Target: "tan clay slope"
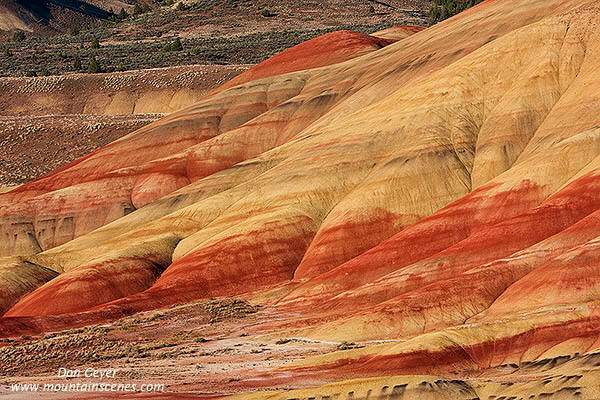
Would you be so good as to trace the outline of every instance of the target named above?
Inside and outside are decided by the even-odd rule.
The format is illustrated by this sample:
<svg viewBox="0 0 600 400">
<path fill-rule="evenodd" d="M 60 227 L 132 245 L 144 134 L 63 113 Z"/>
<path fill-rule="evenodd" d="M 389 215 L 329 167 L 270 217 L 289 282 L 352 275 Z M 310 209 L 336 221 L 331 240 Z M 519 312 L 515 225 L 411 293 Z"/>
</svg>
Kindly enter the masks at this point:
<svg viewBox="0 0 600 400">
<path fill-rule="evenodd" d="M 598 352 L 570 357 L 555 357 L 533 362 L 523 363 L 520 367 L 516 364 L 505 364 L 498 368 L 487 370 L 482 376 L 470 377 L 446 377 L 426 375 L 377 377 L 346 380 L 322 386 L 283 391 L 260 391 L 227 397 L 231 399 L 297 399 L 301 400 L 330 398 L 347 399 L 367 399 L 371 398 L 435 400 L 450 399 L 515 399 L 536 398 L 559 399 L 597 399 L 600 394 L 600 372 L 597 365 L 600 356 Z"/>
<path fill-rule="evenodd" d="M 172 113 L 197 102 L 216 87 L 251 67 L 247 65 L 217 66 L 195 65 L 102 74 L 77 74 L 30 78 L 0 78 L 0 115 L 12 116 L 19 115 L 23 116 L 69 114 L 119 115 L 152 113 Z"/>
<path fill-rule="evenodd" d="M 333 67 L 268 79 L 252 85 L 246 85 L 207 99 L 198 105 L 147 127 L 74 164 L 61 169 L 56 173 L 3 197 L 4 203 L 10 205 L 2 211 L 4 215 L 22 215 L 23 204 L 16 204 L 12 200 L 31 198 L 28 206 L 35 214 L 49 216 L 53 213 L 42 210 L 36 211 L 35 196 L 78 183 L 72 190 L 95 193 L 91 181 L 110 172 L 111 178 L 105 182 L 112 185 L 126 176 L 137 176 L 158 167 L 162 176 L 176 182 L 178 176 L 195 180 L 265 151 L 291 139 L 321 115 L 326 114 L 321 123 L 326 126 L 327 121 L 370 103 L 428 72 L 441 68 L 496 36 L 488 21 L 474 20 L 453 34 L 457 39 L 476 29 L 479 33 L 471 42 L 456 40 L 458 50 L 446 45 L 449 28 L 442 24 L 432 29 L 422 38 L 409 38 L 367 57 Z M 532 18 L 525 10 L 520 14 L 516 11 L 507 13 L 509 17 L 504 25 L 507 32 Z M 531 6 L 534 14 L 539 15 L 541 10 L 552 11 L 545 2 L 533 2 Z M 190 145 L 221 133 L 227 134 L 192 149 Z M 105 194 L 100 201 L 109 205 L 115 203 Z M 335 104 L 340 113 L 327 111 Z M 42 201 L 41 208 L 51 208 L 51 204 Z M 242 143 L 254 143 L 252 147 L 241 146 Z M 153 152 L 140 150 L 153 146 Z M 130 193 L 124 193 L 124 199 L 130 198 Z M 269 113 L 261 115 L 265 110 L 273 108 Z M 172 156 L 180 150 L 183 154 Z M 91 204 L 96 210 L 101 206 Z M 171 159 L 158 160 L 167 156 Z"/>
<path fill-rule="evenodd" d="M 336 380 L 356 376 L 411 374 L 438 375 L 597 349 L 600 334 L 597 279 L 600 146 L 599 111 L 600 59 L 599 6 L 590 1 L 489 1 L 447 21 L 374 52 L 340 64 L 261 79 L 231 88 L 141 129 L 45 177 L 0 196 L 1 227 L 3 264 L 11 273 L 31 264 L 60 275 L 24 285 L 3 284 L 5 317 L 0 324 L 0 334 L 60 325 L 61 321 L 94 320 L 206 297 L 246 293 L 296 313 L 296 317 L 255 328 L 258 332 L 280 337 L 305 337 L 328 340 L 396 340 L 400 342 L 306 359 L 278 372 L 285 382 Z"/>
<path fill-rule="evenodd" d="M 370 35 L 385 39 L 398 41 L 405 38 L 424 29 L 424 27 L 413 25 L 398 25 L 375 32 Z"/>
<path fill-rule="evenodd" d="M 27 23 L 16 14 L 13 9 L 3 4 L 0 4 L 0 30 L 7 31 L 16 30 L 20 30 L 31 31 L 31 30 Z"/>
<path fill-rule="evenodd" d="M 151 152 L 144 151 L 132 157 L 131 143 L 125 144 L 115 144 L 119 149 L 115 155 L 115 160 L 122 159 L 116 163 L 108 162 L 103 158 L 102 154 L 110 154 L 112 150 L 107 149 L 91 156 L 91 160 L 86 160 L 82 163 L 77 162 L 79 168 L 72 168 L 68 165 L 59 171 L 67 170 L 57 179 L 42 179 L 24 191 L 26 192 L 33 188 L 33 193 L 38 193 L 34 187 L 45 186 L 48 181 L 54 180 L 57 184 L 42 190 L 63 188 L 81 180 L 80 176 L 84 175 L 86 180 L 93 180 L 112 170 L 135 165 L 137 156 L 139 160 L 147 161 L 185 149 L 190 153 L 194 153 L 186 148 L 194 141 L 208 139 L 221 131 L 225 132 L 254 117 L 262 112 L 297 94 L 303 82 L 301 77 L 289 80 L 281 80 L 280 87 L 269 87 L 270 83 L 265 83 L 260 86 L 255 96 L 264 96 L 259 90 L 265 91 L 269 89 L 269 99 L 258 99 L 264 103 L 256 107 L 251 97 L 246 93 L 240 95 L 239 91 L 232 91 L 227 95 L 222 97 L 216 96 L 196 107 L 200 109 L 207 104 L 214 108 L 213 115 L 198 115 L 193 119 L 185 117 L 194 114 L 193 111 L 183 112 L 182 116 L 170 117 L 133 135 L 131 140 L 137 142 L 146 147 L 152 144 L 148 140 L 149 132 L 158 137 L 157 142 L 164 139 L 167 132 L 176 130 L 178 135 L 189 138 L 181 144 L 177 139 L 169 148 L 170 143 L 163 143 L 165 149 Z M 234 153 L 229 155 L 230 159 L 218 160 L 219 154 L 219 149 L 211 145 L 216 153 L 213 157 L 202 158 L 203 147 L 196 149 L 196 154 L 190 154 L 190 166 L 182 166 L 180 161 L 188 154 L 180 156 L 175 155 L 172 160 L 162 162 L 171 164 L 170 169 L 175 171 L 162 170 L 157 178 L 159 182 L 147 181 L 147 175 L 138 171 L 124 172 L 128 175 L 143 175 L 132 200 L 133 206 L 138 207 L 149 202 L 146 198 L 155 199 L 186 183 L 190 179 L 197 179 L 197 175 L 203 176 L 215 170 L 222 168 L 219 164 L 230 166 L 243 159 L 248 155 Z M 293 107 L 288 107 L 287 114 L 282 117 L 282 124 L 287 123 L 287 119 L 292 118 L 287 129 L 287 135 L 291 136 L 318 117 L 318 113 L 313 115 L 311 110 L 316 107 L 320 108 L 319 112 L 324 112 L 332 101 L 321 95 L 317 104 L 312 104 L 307 100 L 299 99 Z M 14 254 L 33 251 L 27 249 L 32 245 L 35 252 L 40 245 L 29 244 L 29 239 L 25 238 L 25 248 L 18 250 Z M 4 244 L 10 247 L 15 246 L 20 247 L 20 239 L 15 237 Z M 121 206 L 117 206 L 114 213 L 109 212 L 111 220 L 121 216 L 123 211 L 118 211 Z M 138 165 L 138 169 L 162 169 L 162 166 Z M 100 220 L 91 227 L 102 226 L 105 222 L 103 215 L 95 215 Z M 244 130 L 250 134 L 258 134 L 254 129 L 255 125 L 251 124 Z M 248 149 L 254 154 L 260 153 L 262 148 Z M 266 126 L 265 129 L 276 132 L 278 127 Z M 265 118 L 271 118 L 280 114 L 278 110 Z M 79 232 L 76 236 L 91 230 L 89 227 Z M 194 164 L 193 158 L 199 159 L 195 163 L 201 164 L 198 168 Z M 82 172 L 81 164 L 87 167 L 87 172 Z M 111 202 L 115 199 L 105 198 L 102 202 Z M 73 175 L 74 179 L 65 178 L 65 174 Z M 238 101 L 239 105 L 233 107 L 232 101 Z M 210 126 L 215 124 L 215 118 L 218 118 L 218 126 Z M 262 146 L 275 146 L 277 143 L 268 144 Z M 231 140 L 233 133 L 224 140 Z M 148 185 L 152 186 L 151 190 L 144 188 Z M 129 198 L 131 193 L 122 193 Z M 116 181 L 121 179 L 112 179 L 111 184 Z M 43 243 L 40 248 L 48 248 Z M 97 169 L 99 159 L 101 167 Z M 111 77 L 106 77 L 105 80 L 111 80 Z M 344 57 L 352 55 L 348 52 Z M 22 194 L 18 194 L 18 198 L 22 198 Z M 209 129 L 203 129 L 206 124 Z M 207 163 L 209 168 L 203 168 Z M 210 163 L 217 163 L 212 167 Z M 20 222 L 17 226 L 24 226 Z M 231 148 L 224 151 L 230 152 Z M 90 187 L 90 192 L 95 190 Z M 43 207 L 47 206 L 44 201 Z"/>
<path fill-rule="evenodd" d="M 5 187 L 0 187 L 0 193 L 5 193 L 15 189 L 18 186 L 3 186 Z"/>
<path fill-rule="evenodd" d="M 469 171 L 477 135 L 460 126 L 465 116 L 453 114 L 459 107 L 474 115 L 483 107 L 492 109 L 521 73 L 518 68 L 542 47 L 560 46 L 565 28 L 553 19 L 532 28 L 537 46 L 518 48 L 522 55 L 515 60 L 514 54 L 496 50 L 498 59 L 488 63 L 494 43 L 422 81 L 406 86 L 372 106 L 327 125 L 327 115 L 309 132 L 313 135 L 281 147 L 340 100 L 350 96 L 340 107 L 365 99 L 355 93 L 362 78 L 365 92 L 395 71 L 406 79 L 411 72 L 415 79 L 425 72 L 420 64 L 408 71 L 395 65 L 405 65 L 411 56 L 406 50 L 428 41 L 428 50 L 442 56 L 439 48 L 426 39 L 406 40 L 385 50 L 339 66 L 279 77 L 226 91 L 178 114 L 151 125 L 62 170 L 5 195 L 5 234 L 11 239 L 4 243 L 5 254 L 25 254 L 47 249 L 104 224 L 135 207 L 141 207 L 182 186 L 275 147 L 261 157 L 265 161 L 249 162 L 239 182 L 239 168 L 223 171 L 224 176 L 234 176 L 235 187 L 219 176 L 220 187 L 208 190 L 214 179 L 200 180 L 186 190 L 188 201 L 165 202 L 108 227 L 104 230 L 33 258 L 40 264 L 59 271 L 75 268 L 86 277 L 86 271 L 127 267 L 147 287 L 157 275 L 156 264 L 163 268 L 176 261 L 157 283 L 157 288 L 176 286 L 183 296 L 195 297 L 259 287 L 291 278 L 294 272 L 299 280 L 306 269 L 323 273 L 321 265 L 333 267 L 469 192 L 471 185 Z M 101 296 L 72 296 L 73 305 L 62 302 L 43 307 L 45 314 L 79 310 L 140 290 L 125 279 Z M 214 267 L 212 253 L 231 253 L 230 246 L 246 246 L 253 261 L 233 258 Z M 334 258 L 320 262 L 321 246 L 332 230 L 341 232 L 330 247 Z M 149 237 L 129 229 L 189 204 L 175 214 L 141 228 Z M 79 282 L 66 276 L 45 286 L 40 293 L 52 294 L 55 286 Z M 373 63 L 368 72 L 384 69 L 369 80 L 355 70 L 367 62 Z M 496 65 L 511 65 L 515 68 L 503 68 L 488 85 L 476 78 L 490 76 Z M 542 199 L 547 189 L 518 206 L 523 210 Z M 38 294 L 31 295 L 18 307 L 36 308 Z M 480 66 L 468 77 L 460 75 L 466 66 Z M 133 240 L 118 239 L 114 243 L 115 227 Z M 454 60 L 456 52 L 448 48 L 446 62 Z M 438 84 L 441 80 L 454 90 L 451 94 Z M 189 290 L 186 282 L 192 282 L 202 291 Z M 432 132 L 415 138 L 409 132 Z M 264 252 L 269 243 L 279 243 L 271 251 Z M 171 222 L 185 217 L 176 229 Z M 252 267 L 261 263 L 268 273 Z M 497 48 L 515 39 L 508 36 Z M 359 240 L 352 239 L 357 231 L 363 233 Z M 438 34 L 433 28 L 428 34 L 435 39 Z M 104 248 L 102 258 L 97 258 L 99 248 Z M 437 177 L 438 182 L 430 181 L 424 177 Z M 351 163 L 339 158 L 344 153 Z M 411 163 L 395 161 L 404 157 Z M 196 279 L 207 281 L 199 287 Z M 375 135 L 365 143 L 365 135 Z M 210 261 L 205 267 L 198 260 Z M 479 17 L 471 25 L 481 24 Z M 352 219 L 354 226 L 344 227 Z"/>
</svg>

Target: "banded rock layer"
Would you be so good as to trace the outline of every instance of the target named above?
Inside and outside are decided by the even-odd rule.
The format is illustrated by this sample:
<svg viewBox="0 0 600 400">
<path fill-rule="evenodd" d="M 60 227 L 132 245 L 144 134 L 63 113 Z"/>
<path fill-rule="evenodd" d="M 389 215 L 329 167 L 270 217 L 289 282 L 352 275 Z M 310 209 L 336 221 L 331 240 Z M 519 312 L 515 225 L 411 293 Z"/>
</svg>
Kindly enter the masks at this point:
<svg viewBox="0 0 600 400">
<path fill-rule="evenodd" d="M 33 182 L 0 195 L 1 258 L 3 309 L 0 331 L 5 335 L 97 320 L 214 296 L 240 295 L 294 315 L 257 327 L 255 334 L 339 341 L 392 341 L 300 360 L 272 373 L 279 381 L 308 382 L 410 374 L 447 377 L 462 371 L 481 371 L 507 364 L 521 365 L 598 350 L 600 335 L 598 304 L 600 213 L 600 59 L 599 6 L 589 0 L 536 0 L 509 2 L 489 0 L 446 21 L 381 48 L 329 65 L 308 65 L 286 69 L 287 57 L 272 58 L 251 80 L 224 87 L 193 106 L 166 117 Z M 441 379 L 446 394 L 459 393 L 470 397 L 481 388 Z M 404 390 L 418 391 L 418 382 L 410 379 Z M 24 283 L 11 284 L 20 273 Z"/>
</svg>

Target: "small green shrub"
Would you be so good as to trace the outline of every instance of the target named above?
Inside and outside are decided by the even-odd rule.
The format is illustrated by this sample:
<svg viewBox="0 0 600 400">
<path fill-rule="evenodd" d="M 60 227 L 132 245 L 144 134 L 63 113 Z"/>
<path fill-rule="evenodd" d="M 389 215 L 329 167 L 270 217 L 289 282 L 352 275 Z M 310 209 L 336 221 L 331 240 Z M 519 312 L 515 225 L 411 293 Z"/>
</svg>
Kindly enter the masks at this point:
<svg viewBox="0 0 600 400">
<path fill-rule="evenodd" d="M 120 20 L 124 20 L 128 18 L 129 16 L 130 15 L 126 12 L 124 8 L 121 8 L 121 9 L 118 15 L 118 19 Z"/>
<path fill-rule="evenodd" d="M 24 31 L 19 30 L 13 33 L 13 41 L 16 42 L 21 42 L 25 40 L 26 36 Z"/>
<path fill-rule="evenodd" d="M 183 46 L 181 40 L 178 38 L 176 38 L 172 43 L 172 45 L 171 46 L 173 51 L 181 51 L 183 50 Z"/>
<path fill-rule="evenodd" d="M 90 73 L 95 74 L 93 73 L 98 73 L 102 72 L 102 69 L 100 65 L 97 61 L 95 57 L 92 57 L 90 60 L 87 71 Z"/>
<path fill-rule="evenodd" d="M 429 18 L 431 23 L 435 23 L 444 20 L 453 16 L 477 4 L 482 2 L 484 0 L 434 0 L 429 12 Z"/>
<path fill-rule="evenodd" d="M 341 351 L 355 349 L 364 347 L 353 342 L 351 342 L 343 341 L 342 343 L 338 344 L 337 349 Z"/>
<path fill-rule="evenodd" d="M 78 54 L 75 54 L 73 58 L 73 66 L 75 70 L 80 70 L 82 69 L 82 65 L 81 60 Z"/>
<path fill-rule="evenodd" d="M 181 41 L 179 38 L 175 38 L 173 41 L 164 45 L 162 50 L 166 52 L 177 51 L 181 51 L 183 50 L 183 46 Z"/>
</svg>

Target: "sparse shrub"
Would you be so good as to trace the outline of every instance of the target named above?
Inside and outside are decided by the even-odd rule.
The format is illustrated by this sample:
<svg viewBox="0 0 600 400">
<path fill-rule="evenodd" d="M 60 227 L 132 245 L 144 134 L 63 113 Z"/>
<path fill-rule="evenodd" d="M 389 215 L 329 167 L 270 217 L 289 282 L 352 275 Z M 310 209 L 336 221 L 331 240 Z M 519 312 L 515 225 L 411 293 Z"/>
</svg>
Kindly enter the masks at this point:
<svg viewBox="0 0 600 400">
<path fill-rule="evenodd" d="M 176 10 L 181 11 L 185 10 L 185 4 L 184 6 L 183 2 L 179 2 L 176 7 Z"/>
<path fill-rule="evenodd" d="M 94 37 L 91 42 L 90 47 L 93 49 L 98 49 L 100 48 L 100 44 L 97 38 Z"/>
<path fill-rule="evenodd" d="M 26 36 L 24 31 L 20 30 L 17 31 L 13 33 L 13 41 L 16 42 L 21 42 L 25 40 Z"/>
<path fill-rule="evenodd" d="M 276 344 L 279 345 L 286 344 L 290 342 L 291 340 L 292 339 L 283 338 L 285 339 L 280 339 L 276 341 Z"/>
<path fill-rule="evenodd" d="M 176 346 L 176 344 L 164 341 L 163 341 L 154 346 L 152 346 L 148 349 L 159 349 L 168 347 L 172 347 Z"/>
<path fill-rule="evenodd" d="M 34 71 L 28 71 L 26 74 L 27 77 L 37 77 L 37 73 Z"/>
<path fill-rule="evenodd" d="M 444 20 L 450 17 L 451 16 L 449 8 L 447 4 L 444 4 L 441 10 L 440 19 L 440 20 Z"/>
<path fill-rule="evenodd" d="M 44 67 L 41 72 L 41 76 L 50 76 L 51 74 L 49 70 L 45 67 Z"/>
<path fill-rule="evenodd" d="M 163 51 L 167 52 L 174 51 L 181 51 L 183 50 L 183 46 L 181 41 L 180 38 L 175 38 L 172 42 L 168 43 L 164 46 L 163 47 Z"/>
<path fill-rule="evenodd" d="M 118 15 L 118 19 L 120 20 L 124 20 L 128 18 L 129 16 L 130 15 L 126 12 L 124 8 L 121 8 L 121 9 Z"/>
<path fill-rule="evenodd" d="M 171 46 L 173 51 L 181 51 L 183 50 L 183 46 L 181 40 L 178 38 L 176 38 L 172 43 L 172 45 Z"/>
<path fill-rule="evenodd" d="M 157 319 L 161 318 L 165 315 L 161 313 L 154 313 L 149 319 L 149 321 L 153 321 Z"/>
<path fill-rule="evenodd" d="M 196 337 L 195 339 L 194 337 L 194 342 L 197 343 L 201 343 L 208 342 L 208 340 L 202 337 Z"/>
<path fill-rule="evenodd" d="M 429 13 L 429 18 L 431 23 L 434 23 L 438 21 L 440 17 L 439 5 L 438 7 L 438 5 L 434 3 L 435 4 L 431 6 Z"/>
<path fill-rule="evenodd" d="M 87 73 L 98 73 L 102 72 L 102 69 L 100 65 L 97 61 L 95 57 L 92 57 L 90 60 L 87 71 L 89 72 Z"/>
<path fill-rule="evenodd" d="M 431 8 L 429 14 L 430 22 L 435 23 L 444 20 L 453 16 L 483 1 L 484 0 L 434 0 Z"/>
<path fill-rule="evenodd" d="M 343 341 L 342 343 L 338 344 L 337 349 L 341 351 L 346 350 L 354 349 L 364 347 L 353 342 L 351 342 Z"/>
<path fill-rule="evenodd" d="M 73 58 L 73 66 L 75 70 L 80 70 L 82 69 L 82 65 L 81 60 L 78 54 L 75 54 Z"/>
<path fill-rule="evenodd" d="M 13 55 L 12 51 L 7 47 L 4 50 L 4 55 L 8 57 L 12 57 Z"/>
<path fill-rule="evenodd" d="M 370 14 L 374 14 L 375 13 L 375 9 L 373 5 L 372 4 L 369 8 L 369 12 Z"/>
<path fill-rule="evenodd" d="M 264 9 L 261 11 L 261 15 L 264 17 L 271 17 L 275 15 L 268 9 Z"/>
<path fill-rule="evenodd" d="M 80 31 L 81 30 L 77 27 L 70 27 L 68 33 L 71 36 L 75 36 L 79 35 Z"/>
<path fill-rule="evenodd" d="M 133 12 L 134 17 L 135 16 L 141 14 L 142 14 L 143 11 L 141 6 L 139 4 L 135 4 Z"/>
</svg>

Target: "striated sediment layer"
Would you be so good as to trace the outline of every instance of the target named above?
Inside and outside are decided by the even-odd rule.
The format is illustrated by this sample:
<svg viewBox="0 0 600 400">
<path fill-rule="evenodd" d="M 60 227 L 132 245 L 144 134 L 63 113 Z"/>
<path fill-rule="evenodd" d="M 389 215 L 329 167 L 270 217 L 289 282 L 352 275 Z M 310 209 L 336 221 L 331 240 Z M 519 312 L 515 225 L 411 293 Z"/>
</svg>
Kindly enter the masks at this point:
<svg viewBox="0 0 600 400">
<path fill-rule="evenodd" d="M 578 397 L 591 398 L 598 392 L 596 368 L 588 368 L 599 347 L 600 153 L 600 6 L 589 0 L 536 0 L 509 2 L 489 0 L 430 28 L 416 32 L 398 28 L 368 36 L 344 31 L 324 36 L 291 49 L 255 67 L 190 107 L 167 116 L 30 183 L 0 195 L 0 248 L 1 334 L 6 336 L 102 321 L 145 310 L 219 296 L 240 296 L 288 315 L 253 327 L 255 336 L 360 343 L 362 347 L 302 359 L 270 371 L 256 371 L 256 379 L 243 384 L 245 390 L 288 384 L 303 387 L 331 385 L 287 394 L 294 399 L 354 392 L 357 399 L 375 392 L 412 398 Z M 499 367 L 515 364 L 519 377 L 485 377 Z M 536 375 L 550 361 L 555 376 Z M 577 384 L 564 384 L 575 375 Z"/>
</svg>

